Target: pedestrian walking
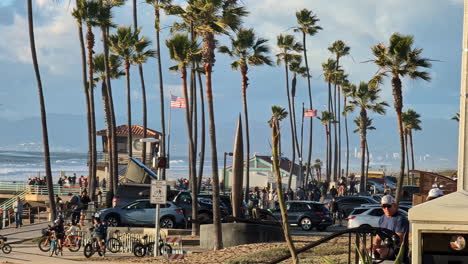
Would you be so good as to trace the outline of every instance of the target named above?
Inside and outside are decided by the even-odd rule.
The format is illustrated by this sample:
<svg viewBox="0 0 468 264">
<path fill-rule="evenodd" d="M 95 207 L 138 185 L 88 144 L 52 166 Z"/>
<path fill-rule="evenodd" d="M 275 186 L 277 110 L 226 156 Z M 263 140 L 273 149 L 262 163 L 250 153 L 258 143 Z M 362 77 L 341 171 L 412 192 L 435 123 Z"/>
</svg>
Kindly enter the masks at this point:
<svg viewBox="0 0 468 264">
<path fill-rule="evenodd" d="M 22 225 L 22 218 L 23 204 L 19 196 L 18 195 L 15 202 L 13 205 L 14 212 L 15 216 L 15 220 L 16 228 L 20 228 Z"/>
</svg>

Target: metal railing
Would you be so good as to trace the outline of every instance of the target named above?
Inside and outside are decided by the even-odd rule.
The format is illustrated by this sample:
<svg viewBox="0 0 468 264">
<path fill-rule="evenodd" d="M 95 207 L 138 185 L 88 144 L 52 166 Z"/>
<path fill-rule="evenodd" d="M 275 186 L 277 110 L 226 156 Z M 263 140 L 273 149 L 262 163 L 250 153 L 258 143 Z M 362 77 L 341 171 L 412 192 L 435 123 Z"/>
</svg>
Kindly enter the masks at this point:
<svg viewBox="0 0 468 264">
<path fill-rule="evenodd" d="M 48 194 L 48 190 L 46 185 L 31 185 L 24 183 L 0 182 L 0 193 L 10 193 L 15 194 L 20 192 L 24 192 L 27 194 L 46 195 Z M 53 185 L 54 194 L 63 195 L 67 195 L 70 193 L 75 194 L 79 194 L 86 187 L 81 187 L 77 184 L 68 186 L 61 186 L 57 184 Z"/>
<path fill-rule="evenodd" d="M 360 262 L 358 250 L 362 252 L 367 249 L 367 245 L 371 246 L 370 250 L 372 251 L 373 241 L 375 236 L 378 235 L 381 230 L 387 230 L 383 228 L 367 227 L 363 227 L 353 228 L 338 232 L 318 240 L 310 243 L 296 250 L 298 258 L 300 254 L 310 250 L 331 240 L 340 237 L 348 237 L 348 257 L 346 263 L 351 264 L 352 262 L 352 254 L 354 250 L 354 263 L 358 264 Z M 271 264 L 276 264 L 291 258 L 291 253 L 287 251 L 287 253 L 272 260 L 266 263 Z M 403 246 L 404 246 L 406 253 L 404 258 L 403 263 L 409 263 L 408 245 L 408 241 L 405 241 Z M 355 238 L 354 245 L 352 242 L 352 237 L 354 233 Z"/>
</svg>

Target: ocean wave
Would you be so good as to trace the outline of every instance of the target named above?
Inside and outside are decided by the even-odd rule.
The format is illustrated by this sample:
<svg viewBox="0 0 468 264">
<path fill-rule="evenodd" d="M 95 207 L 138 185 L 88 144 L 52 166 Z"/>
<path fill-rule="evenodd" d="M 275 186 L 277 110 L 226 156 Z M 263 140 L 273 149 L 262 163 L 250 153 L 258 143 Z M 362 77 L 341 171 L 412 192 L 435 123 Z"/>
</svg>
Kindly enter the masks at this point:
<svg viewBox="0 0 468 264">
<path fill-rule="evenodd" d="M 185 161 L 183 160 L 170 160 L 170 164 L 176 164 L 185 163 Z"/>
</svg>

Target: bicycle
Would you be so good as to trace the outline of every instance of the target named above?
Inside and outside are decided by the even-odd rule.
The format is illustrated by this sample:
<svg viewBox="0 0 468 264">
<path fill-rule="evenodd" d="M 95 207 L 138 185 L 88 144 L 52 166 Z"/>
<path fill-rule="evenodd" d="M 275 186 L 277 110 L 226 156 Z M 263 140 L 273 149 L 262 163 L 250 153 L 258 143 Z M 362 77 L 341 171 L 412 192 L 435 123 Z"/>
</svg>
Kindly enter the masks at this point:
<svg viewBox="0 0 468 264">
<path fill-rule="evenodd" d="M 102 248 L 99 246 L 98 239 L 93 233 L 91 236 L 91 241 L 86 244 L 84 248 L 84 255 L 86 258 L 90 258 L 92 256 L 97 252 L 99 255 L 100 256 L 105 256 L 106 247 L 104 245 Z M 101 241 L 104 243 L 104 240 Z"/>
<path fill-rule="evenodd" d="M 142 241 L 136 243 L 133 247 L 133 252 L 136 257 L 144 257 L 145 255 L 152 256 L 154 255 L 154 242 L 148 242 L 148 235 L 144 235 L 142 239 Z M 172 247 L 168 244 L 161 238 L 158 244 L 158 248 L 160 255 L 164 255 L 173 253 L 172 252 Z"/>
<path fill-rule="evenodd" d="M 122 243 L 119 238 L 120 238 L 120 234 L 119 230 L 115 230 L 117 231 L 114 231 L 114 235 L 118 237 L 112 237 L 106 240 L 105 245 L 106 243 L 106 248 L 112 253 L 118 253 L 120 250 L 122 246 Z"/>
<path fill-rule="evenodd" d="M 3 252 L 3 253 L 7 254 L 11 253 L 12 249 L 11 245 L 10 245 L 6 243 L 7 239 L 6 237 L 0 235 L 0 247 Z"/>
<path fill-rule="evenodd" d="M 63 247 L 65 247 L 69 249 L 69 251 L 74 252 L 78 252 L 81 247 L 82 237 L 78 235 L 67 235 L 61 245 Z M 41 251 L 45 252 L 49 252 L 50 250 L 51 244 L 50 246 L 51 238 L 51 231 L 48 229 L 44 229 L 43 228 L 42 233 L 43 234 L 41 238 L 38 242 L 38 246 Z"/>
</svg>

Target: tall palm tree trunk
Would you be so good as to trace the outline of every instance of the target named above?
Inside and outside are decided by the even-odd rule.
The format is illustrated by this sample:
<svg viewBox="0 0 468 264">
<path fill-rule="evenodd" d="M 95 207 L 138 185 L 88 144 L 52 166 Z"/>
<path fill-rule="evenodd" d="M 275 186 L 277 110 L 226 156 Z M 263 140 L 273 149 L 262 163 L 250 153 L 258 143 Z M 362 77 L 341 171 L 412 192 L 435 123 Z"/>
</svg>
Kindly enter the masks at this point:
<svg viewBox="0 0 468 264">
<path fill-rule="evenodd" d="M 160 10 L 157 8 L 155 8 L 155 23 L 156 35 L 157 57 L 158 70 L 159 84 L 160 106 L 161 132 L 163 134 L 159 144 L 159 152 L 161 156 L 165 156 L 166 150 L 165 140 L 166 136 L 165 121 L 164 95 L 163 77 L 162 70 L 161 56 L 160 37 Z M 166 179 L 166 172 L 164 167 L 160 172 L 161 174 L 161 179 L 164 180 Z"/>
<path fill-rule="evenodd" d="M 82 69 L 82 79 L 84 92 L 85 96 L 86 109 L 88 140 L 88 158 L 87 160 L 88 164 L 91 164 L 91 160 L 92 144 L 92 135 L 90 107 L 90 100 L 88 87 L 87 74 L 87 69 L 86 54 L 84 41 L 82 24 L 79 21 L 78 26 L 78 33 L 80 44 L 80 49 Z M 76 0 L 76 5 L 79 9 L 79 2 L 80 1 Z M 89 167 L 89 175 L 91 175 L 91 167 Z"/>
<path fill-rule="evenodd" d="M 328 168 L 329 172 L 327 171 L 328 174 L 330 174 L 330 178 L 327 178 L 327 182 L 331 180 L 331 173 L 333 169 L 332 165 L 332 161 L 331 157 L 333 156 L 332 144 L 331 139 L 331 127 L 329 127 L 330 141 L 328 142 L 329 148 L 329 153 L 328 155 L 330 156 L 328 160 L 329 165 Z M 332 93 L 331 87 L 331 83 L 329 80 L 328 85 L 328 111 L 332 113 L 334 113 L 334 107 Z M 331 120 L 333 122 L 334 120 L 335 119 Z"/>
<path fill-rule="evenodd" d="M 347 114 L 343 117 L 345 117 L 345 125 L 346 143 L 346 171 L 345 173 L 347 179 L 349 175 L 349 139 L 348 125 L 347 120 Z M 346 108 L 347 104 L 347 99 L 348 98 L 344 97 L 344 108 Z"/>
<path fill-rule="evenodd" d="M 413 144 L 412 130 L 409 130 L 410 147 L 411 151 L 412 167 L 413 172 L 415 169 L 414 153 Z M 415 185 L 416 184 L 415 182 L 414 171 L 411 175 L 411 185 Z"/>
<path fill-rule="evenodd" d="M 329 143 L 330 139 L 330 135 L 328 125 L 325 126 L 326 134 L 326 181 L 329 182 L 330 180 L 330 147 Z"/>
<path fill-rule="evenodd" d="M 27 0 L 28 24 L 30 44 L 31 54 L 32 59 L 38 88 L 38 93 L 40 106 L 41 118 L 42 132 L 43 140 L 44 158 L 44 162 L 46 177 L 46 181 L 48 192 L 49 203 L 51 210 L 52 218 L 55 219 L 56 215 L 56 208 L 54 196 L 53 184 L 51 167 L 50 162 L 50 154 L 49 149 L 48 134 L 46 112 L 41 78 L 39 68 L 36 51 L 34 33 L 33 13 L 32 8 L 32 0 Z"/>
<path fill-rule="evenodd" d="M 114 106 L 111 86 L 110 75 L 109 57 L 108 34 L 109 28 L 105 26 L 101 25 L 101 30 L 103 46 L 104 54 L 106 93 L 107 98 L 108 96 L 109 108 L 109 116 L 110 118 L 107 129 L 107 135 L 110 139 L 110 143 L 109 160 L 110 158 L 109 181 L 107 187 L 108 192 L 106 196 L 106 204 L 110 207 L 112 204 L 112 199 L 114 194 L 116 193 L 118 181 L 118 156 L 117 152 L 116 129 Z M 103 4 L 102 0 L 99 0 L 100 8 L 103 8 Z"/>
<path fill-rule="evenodd" d="M 221 221 L 219 183 L 216 138 L 216 132 L 214 112 L 214 104 L 212 88 L 212 67 L 215 60 L 214 50 L 215 46 L 215 41 L 213 33 L 209 32 L 203 32 L 203 55 L 206 84 L 206 96 L 208 104 L 210 138 L 211 144 L 212 166 L 213 190 L 213 220 L 215 237 L 214 250 L 218 250 L 223 248 Z"/>
<path fill-rule="evenodd" d="M 147 111 L 146 92 L 144 79 L 143 72 L 143 68 L 142 63 L 138 64 L 138 69 L 140 78 L 142 93 L 142 115 L 143 121 L 142 119 L 143 127 L 143 138 L 147 138 Z M 133 0 L 133 13 L 134 31 L 136 32 L 138 28 L 138 13 L 137 4 L 136 0 Z M 147 143 L 144 142 L 142 146 L 142 160 L 143 164 L 146 164 L 146 147 Z"/>
<path fill-rule="evenodd" d="M 89 86 L 88 90 L 89 96 L 89 105 L 91 121 L 91 158 L 89 179 L 90 181 L 90 192 L 89 190 L 91 200 L 95 200 L 96 178 L 97 157 L 96 144 L 96 133 L 95 110 L 94 92 L 93 65 L 92 57 L 93 55 L 93 50 L 95 42 L 94 35 L 92 31 L 92 28 L 89 24 L 87 27 L 87 33 L 86 37 L 87 41 L 88 57 L 88 65 L 89 63 L 88 72 L 88 82 Z"/>
<path fill-rule="evenodd" d="M 127 140 L 128 156 L 130 157 L 134 156 L 132 154 L 132 132 L 131 107 L 131 103 L 130 74 L 130 64 L 128 60 L 126 58 L 125 62 L 125 66 L 126 82 L 126 93 L 127 99 L 126 97 L 127 105 L 127 122 L 128 130 Z"/>
<path fill-rule="evenodd" d="M 303 33 L 303 44 L 304 48 L 303 50 L 305 63 L 307 74 L 308 90 L 309 106 L 311 110 L 313 109 L 312 96 L 311 88 L 311 84 L 309 68 L 307 55 L 306 40 L 306 35 L 304 31 Z M 309 146 L 308 150 L 307 163 L 308 165 L 306 171 L 306 175 L 309 176 L 311 165 L 312 154 L 313 138 L 313 119 L 311 116 L 310 120 L 309 133 Z"/>
<path fill-rule="evenodd" d="M 299 163 L 299 167 L 302 168 L 302 155 L 299 144 L 297 130 L 296 114 L 295 107 L 295 95 L 292 94 L 291 99 L 291 106 L 292 110 L 291 114 L 294 134 L 292 136 L 294 140 L 296 148 L 298 155 Z M 295 73 L 293 78 L 292 85 L 292 89 L 296 90 L 295 89 L 295 86 L 297 82 L 297 78 Z M 301 178 L 303 177 L 302 176 L 299 172 L 299 176 L 298 174 L 297 177 L 300 181 L 300 182 L 305 180 Z"/>
<path fill-rule="evenodd" d="M 290 165 L 289 175 L 287 189 L 289 190 L 291 187 L 293 171 L 294 171 L 295 156 L 296 152 L 294 136 L 294 125 L 293 121 L 292 114 L 291 115 L 289 119 L 290 121 L 291 138 L 292 140 L 291 144 L 292 150 L 292 157 Z M 285 56 L 284 62 L 285 66 L 286 89 L 288 104 L 289 113 L 291 113 L 292 113 L 291 98 L 290 94 L 289 85 L 288 60 Z"/>
<path fill-rule="evenodd" d="M 400 201 L 405 169 L 405 162 L 404 129 L 402 123 L 402 115 L 403 101 L 401 87 L 401 80 L 397 76 L 393 76 L 392 80 L 392 84 L 394 100 L 394 105 L 397 117 L 397 121 L 400 139 L 400 151 L 401 155 L 400 156 L 401 160 L 400 167 L 400 174 L 397 183 L 396 198 L 396 202 L 398 205 Z"/>
<path fill-rule="evenodd" d="M 249 195 L 250 173 L 249 174 L 250 166 L 250 139 L 249 128 L 248 113 L 247 96 L 246 94 L 248 86 L 248 79 L 247 74 L 248 70 L 248 66 L 246 64 L 241 67 L 242 85 L 242 98 L 244 114 L 245 125 L 246 143 L 245 142 L 246 147 L 246 151 L 245 172 L 246 181 L 245 188 L 245 193 L 244 198 L 246 203 L 247 203 L 249 199 Z"/>
<path fill-rule="evenodd" d="M 411 184 L 410 173 L 409 159 L 408 142 L 408 136 L 409 130 L 407 129 L 405 129 L 405 144 L 406 160 L 406 164 L 408 164 L 407 169 L 407 185 L 409 185 Z"/>
<path fill-rule="evenodd" d="M 205 128 L 205 107 L 203 94 L 203 88 L 201 76 L 201 73 L 198 72 L 197 75 L 199 83 L 200 100 L 201 106 L 201 121 L 200 142 L 200 153 L 199 166 L 197 179 L 198 181 L 197 187 L 198 185 L 198 194 L 201 190 L 202 180 L 204 166 L 205 148 L 205 133 L 206 135 Z M 198 64 L 197 67 L 198 69 Z"/>
<path fill-rule="evenodd" d="M 369 151 L 367 137 L 365 142 L 366 146 L 366 161 L 367 159 L 366 166 L 366 179 L 365 177 L 366 181 L 365 184 L 367 187 L 368 183 L 368 175 L 370 163 L 370 156 Z"/>
<path fill-rule="evenodd" d="M 284 201 L 284 196 L 282 188 L 282 181 L 280 172 L 279 161 L 279 152 L 278 148 L 281 136 L 280 133 L 279 123 L 277 119 L 274 119 L 272 123 L 272 140 L 273 168 L 276 178 L 277 189 L 278 197 L 282 219 L 282 225 L 285 238 L 288 248 L 291 254 L 292 259 L 294 264 L 298 263 L 298 259 L 293 241 L 289 230 L 289 226 L 285 200 Z"/>
<path fill-rule="evenodd" d="M 361 143 L 360 141 L 361 149 L 361 167 L 360 188 L 360 193 L 364 194 L 365 193 L 367 192 L 367 181 L 365 171 L 365 167 L 366 147 L 366 126 L 367 114 L 364 108 L 361 108 L 360 115 L 360 125 Z"/>
<path fill-rule="evenodd" d="M 185 98 L 186 106 L 185 113 L 187 130 L 189 142 L 189 178 L 190 180 L 192 201 L 198 201 L 197 196 L 198 196 L 196 184 L 197 184 L 196 179 L 196 174 L 195 169 L 193 165 L 194 153 L 194 147 L 192 130 L 191 111 L 191 107 L 188 93 L 187 80 L 187 75 L 186 68 L 182 66 L 181 70 L 181 74 L 183 85 L 183 93 Z M 192 205 L 192 235 L 195 236 L 199 234 L 199 227 L 197 209 L 197 203 L 193 202 Z"/>
<path fill-rule="evenodd" d="M 342 158 L 341 143 L 341 113 L 342 115 L 341 110 L 341 86 L 338 86 L 338 113 L 337 111 L 338 119 L 338 179 L 341 179 L 342 175 L 342 167 L 341 162 Z"/>
</svg>

